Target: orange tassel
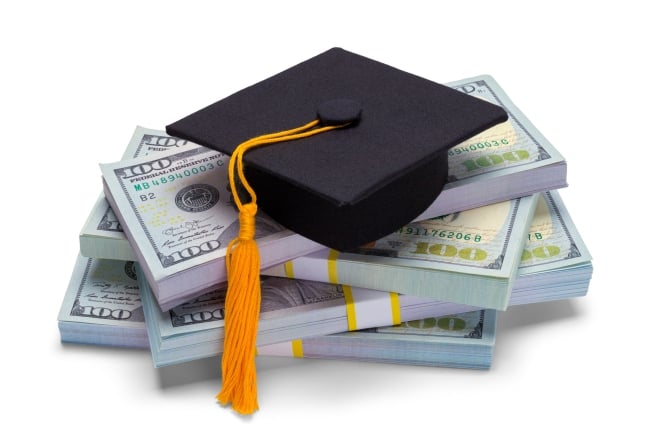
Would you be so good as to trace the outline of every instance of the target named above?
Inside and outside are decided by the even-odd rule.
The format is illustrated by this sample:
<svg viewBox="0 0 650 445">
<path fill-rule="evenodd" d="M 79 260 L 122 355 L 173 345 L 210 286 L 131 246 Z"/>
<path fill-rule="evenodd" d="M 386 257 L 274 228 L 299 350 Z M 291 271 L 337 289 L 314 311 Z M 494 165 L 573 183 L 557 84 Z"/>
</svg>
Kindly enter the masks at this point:
<svg viewBox="0 0 650 445">
<path fill-rule="evenodd" d="M 234 201 L 240 212 L 240 230 L 238 238 L 232 240 L 228 246 L 226 256 L 228 287 L 225 303 L 225 329 L 224 350 L 222 358 L 222 388 L 216 399 L 223 405 L 232 404 L 232 408 L 240 414 L 249 415 L 258 410 L 257 393 L 257 379 L 255 367 L 255 356 L 256 338 L 261 302 L 260 267 L 260 257 L 258 248 L 254 239 L 255 231 L 255 215 L 257 211 L 256 194 L 244 176 L 243 155 L 250 149 L 263 145 L 302 138 L 345 126 L 344 125 L 317 127 L 320 121 L 316 120 L 301 127 L 276 133 L 256 137 L 241 144 L 234 150 L 229 163 L 229 179 Z M 235 178 L 238 178 L 250 197 L 251 202 L 244 204 L 240 199 Z"/>
</svg>

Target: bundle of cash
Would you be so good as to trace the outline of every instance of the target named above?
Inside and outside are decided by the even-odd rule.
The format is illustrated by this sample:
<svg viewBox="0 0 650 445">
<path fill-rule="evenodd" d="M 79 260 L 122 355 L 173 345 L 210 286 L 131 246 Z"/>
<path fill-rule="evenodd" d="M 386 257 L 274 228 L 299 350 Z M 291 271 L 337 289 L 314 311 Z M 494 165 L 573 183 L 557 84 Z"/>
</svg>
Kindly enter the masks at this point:
<svg viewBox="0 0 650 445">
<path fill-rule="evenodd" d="M 371 288 L 452 301 L 473 306 L 503 310 L 507 307 L 529 229 L 538 198 L 536 194 L 531 196 L 494 204 L 441 217 L 412 223 L 392 234 L 363 247 L 354 252 L 321 251 L 293 260 L 288 264 L 266 269 L 262 273 Z"/>
<path fill-rule="evenodd" d="M 445 367 L 480 369 L 487 369 L 491 366 L 496 334 L 497 310 L 481 310 L 405 322 L 397 326 L 389 326 L 308 338 L 258 347 L 258 353 L 262 355 L 368 361 L 377 362 Z"/>
<path fill-rule="evenodd" d="M 503 228 L 505 218 L 498 217 L 497 224 L 498 230 L 494 229 L 494 207 L 506 211 L 509 202 L 474 209 L 451 216 L 412 224 L 356 253 L 341 253 L 325 249 L 264 270 L 263 274 L 381 289 L 390 288 L 407 294 L 431 296 L 438 294 L 446 300 L 483 308 L 494 307 L 489 299 L 490 282 L 485 278 L 495 270 L 503 270 L 509 247 L 506 237 L 499 239 L 494 233 L 513 235 L 516 226 Z M 515 249 L 517 269 L 507 279 L 514 277 L 511 288 L 505 294 L 509 296 L 511 305 L 558 299 L 586 294 L 592 271 L 590 255 L 558 192 L 554 190 L 541 193 L 535 205 L 534 214 L 530 221 L 526 220 L 523 246 L 517 245 Z M 489 262 L 485 259 L 459 258 L 467 245 L 480 246 L 487 233 L 492 236 L 488 242 L 502 242 L 504 255 L 493 255 L 494 261 Z M 457 299 L 453 293 L 453 278 L 460 289 L 475 289 L 468 295 L 459 294 Z M 442 268 L 441 263 L 450 277 L 447 281 L 438 274 L 428 278 L 427 274 Z M 485 282 L 474 288 L 467 282 L 477 275 Z M 433 287 L 438 284 L 441 289 L 427 293 L 420 290 L 426 283 Z M 471 233 L 482 239 L 478 242 L 459 235 Z M 449 258 L 448 251 L 458 252 L 456 256 Z M 507 300 L 497 309 L 504 309 L 508 304 Z"/>
<path fill-rule="evenodd" d="M 496 325 L 496 310 L 485 310 L 448 315 L 451 308 L 424 302 L 425 309 L 416 306 L 413 311 L 431 315 L 426 318 L 378 328 L 359 329 L 352 336 L 330 335 L 316 335 L 294 340 L 292 333 L 299 335 L 310 331 L 323 333 L 345 331 L 347 321 L 342 312 L 352 309 L 340 307 L 362 290 L 349 289 L 342 293 L 341 287 L 297 280 L 293 283 L 281 278 L 269 278 L 264 289 L 264 327 L 274 324 L 289 326 L 285 329 L 269 329 L 261 335 L 293 340 L 258 347 L 258 355 L 335 358 L 355 358 L 371 361 L 484 369 L 491 365 Z M 157 307 L 151 296 L 144 305 L 135 274 L 135 262 L 85 258 L 79 254 L 59 315 L 59 328 L 63 342 L 134 348 L 149 348 L 150 332 L 155 367 L 169 365 L 216 354 L 221 348 L 219 338 L 223 324 L 223 295 L 216 292 L 165 313 L 155 313 Z M 352 301 L 358 319 L 363 322 L 374 315 L 366 306 L 381 304 L 382 296 L 379 292 L 374 299 L 361 296 L 360 301 Z M 320 302 L 336 301 L 332 327 L 313 326 L 316 318 L 326 312 Z M 151 311 L 153 323 L 145 324 L 143 305 Z M 176 347 L 161 352 L 162 344 L 174 342 Z M 170 332 L 163 339 L 163 332 Z"/>
</svg>

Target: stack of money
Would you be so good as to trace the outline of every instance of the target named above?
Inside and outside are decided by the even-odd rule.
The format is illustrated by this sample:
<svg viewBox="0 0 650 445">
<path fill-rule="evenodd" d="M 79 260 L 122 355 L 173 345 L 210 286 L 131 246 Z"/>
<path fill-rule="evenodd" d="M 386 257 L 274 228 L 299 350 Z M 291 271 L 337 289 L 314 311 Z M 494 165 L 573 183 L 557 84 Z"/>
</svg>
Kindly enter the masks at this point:
<svg viewBox="0 0 650 445">
<path fill-rule="evenodd" d="M 433 300 L 425 301 L 420 298 L 404 299 L 405 309 L 419 302 L 426 307 L 426 318 L 392 326 L 362 329 L 340 335 L 335 333 L 348 330 L 349 308 L 345 307 L 345 295 L 354 295 L 355 290 L 332 285 L 279 278 L 271 278 L 264 281 L 263 311 L 260 335 L 273 337 L 275 326 L 288 326 L 298 337 L 305 333 L 305 338 L 258 347 L 260 355 L 305 357 L 344 358 L 449 367 L 484 369 L 491 365 L 497 317 L 496 310 L 482 310 L 448 314 L 454 307 Z M 59 315 L 59 326 L 62 341 L 67 342 L 131 348 L 149 348 L 148 331 L 152 333 L 151 350 L 155 367 L 159 367 L 215 355 L 222 349 L 224 308 L 222 291 L 216 291 L 164 313 L 157 311 L 146 316 L 149 324 L 145 325 L 143 298 L 149 300 L 148 309 L 157 308 L 149 289 L 141 294 L 136 277 L 136 263 L 128 261 L 87 258 L 79 255 Z M 332 326 L 327 330 L 336 334 L 321 336 L 308 336 L 310 329 L 323 332 L 320 327 L 314 327 L 320 315 Z M 302 319 L 302 323 L 292 323 L 292 318 Z M 363 307 L 356 303 L 358 312 Z"/>
<path fill-rule="evenodd" d="M 259 354 L 474 368 L 490 368 L 498 313 L 513 305 L 538 303 L 587 295 L 592 272 L 591 257 L 557 190 L 566 186 L 566 161 L 488 75 L 448 84 L 456 89 L 502 106 L 509 113 L 509 120 L 449 149 L 449 180 L 440 196 L 416 221 L 379 240 L 347 253 L 328 249 L 290 231 L 263 215 L 259 215 L 256 235 L 262 258 L 262 304 L 257 341 Z M 224 261 L 226 245 L 238 232 L 237 215 L 227 185 L 227 156 L 154 130 L 137 127 L 121 161 L 101 166 L 104 189 L 80 233 L 80 251 L 59 315 L 61 341 L 150 349 L 154 366 L 166 366 L 220 354 L 223 348 L 224 296 L 227 284 Z"/>
<path fill-rule="evenodd" d="M 534 195 L 536 202 L 533 217 L 525 222 L 526 230 L 522 231 L 513 223 L 516 219 L 509 212 L 515 204 L 526 205 L 526 201 L 519 199 L 491 205 L 425 221 L 416 222 L 354 253 L 341 253 L 330 250 L 322 250 L 264 270 L 264 274 L 383 289 L 400 289 L 405 293 L 423 296 L 438 296 L 443 299 L 477 307 L 503 309 L 509 304 L 521 304 L 586 295 L 592 272 L 591 258 L 557 190 L 551 190 Z M 509 275 L 503 280 L 511 286 L 504 298 L 496 299 L 491 294 L 490 282 L 484 278 L 505 272 Z M 497 253 L 463 258 L 461 253 L 474 243 L 480 237 L 480 251 Z M 504 263 L 512 258 L 507 253 L 510 248 L 515 248 L 518 268 L 512 272 Z M 469 282 L 477 274 L 484 280 L 472 293 L 463 292 L 472 286 Z M 519 230 L 526 235 L 523 246 L 507 238 Z M 445 275 L 432 273 L 443 269 Z M 449 251 L 458 253 L 452 257 Z"/>
</svg>

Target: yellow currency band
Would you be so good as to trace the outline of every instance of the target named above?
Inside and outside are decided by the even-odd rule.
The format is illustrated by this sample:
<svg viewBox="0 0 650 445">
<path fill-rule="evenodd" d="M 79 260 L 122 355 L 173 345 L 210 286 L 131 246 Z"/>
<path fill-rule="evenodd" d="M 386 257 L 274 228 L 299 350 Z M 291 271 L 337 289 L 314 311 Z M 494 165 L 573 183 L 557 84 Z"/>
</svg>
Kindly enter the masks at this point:
<svg viewBox="0 0 650 445">
<path fill-rule="evenodd" d="M 304 358 L 302 340 L 300 339 L 296 339 L 298 340 L 294 340 L 291 342 L 292 350 L 293 357 L 300 358 Z"/>
<path fill-rule="evenodd" d="M 357 324 L 355 307 L 352 292 L 350 286 L 345 285 L 343 286 L 344 298 L 346 304 L 346 308 L 348 324 L 348 330 L 353 331 L 357 330 Z"/>
<path fill-rule="evenodd" d="M 286 261 L 288 262 L 284 263 L 285 276 L 292 279 L 295 278 L 294 271 L 293 262 L 291 261 Z"/>
<path fill-rule="evenodd" d="M 391 306 L 393 323 L 395 325 L 401 324 L 401 312 L 400 308 L 399 295 L 394 292 L 389 292 Z"/>
<path fill-rule="evenodd" d="M 339 252 L 335 250 L 330 250 L 328 257 L 327 267 L 328 269 L 328 278 L 330 283 L 334 284 L 338 284 L 337 267 L 336 262 L 339 256 Z"/>
</svg>

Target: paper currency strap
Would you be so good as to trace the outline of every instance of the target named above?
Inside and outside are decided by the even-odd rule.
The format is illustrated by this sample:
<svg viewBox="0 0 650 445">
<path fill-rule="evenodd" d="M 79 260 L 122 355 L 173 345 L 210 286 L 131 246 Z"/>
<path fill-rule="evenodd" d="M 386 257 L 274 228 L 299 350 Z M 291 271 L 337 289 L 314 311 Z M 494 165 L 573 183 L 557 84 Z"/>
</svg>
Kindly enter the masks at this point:
<svg viewBox="0 0 650 445">
<path fill-rule="evenodd" d="M 360 288 L 354 289 L 346 285 L 342 285 L 346 307 L 346 311 L 348 322 L 348 330 L 353 331 L 380 326 L 399 325 L 401 322 L 401 311 L 400 307 L 399 294 L 393 292 L 379 293 L 376 291 Z"/>
<path fill-rule="evenodd" d="M 361 113 L 361 108 L 357 102 L 346 99 L 338 99 L 322 103 L 318 108 L 318 118 L 300 127 L 283 131 L 257 136 L 242 143 L 233 151 L 229 164 L 229 181 L 234 200 L 239 211 L 240 230 L 238 236 L 229 243 L 226 253 L 226 262 L 228 285 L 225 303 L 225 329 L 224 350 L 222 358 L 222 390 L 217 396 L 218 401 L 224 405 L 231 404 L 233 409 L 241 414 L 251 414 L 258 409 L 255 361 L 255 346 L 261 299 L 260 274 L 260 257 L 258 248 L 254 239 L 255 231 L 255 217 L 257 210 L 257 196 L 244 174 L 243 157 L 249 150 L 271 144 L 305 138 L 358 123 Z M 248 194 L 250 201 L 243 203 L 238 191 L 238 180 Z"/>
</svg>

